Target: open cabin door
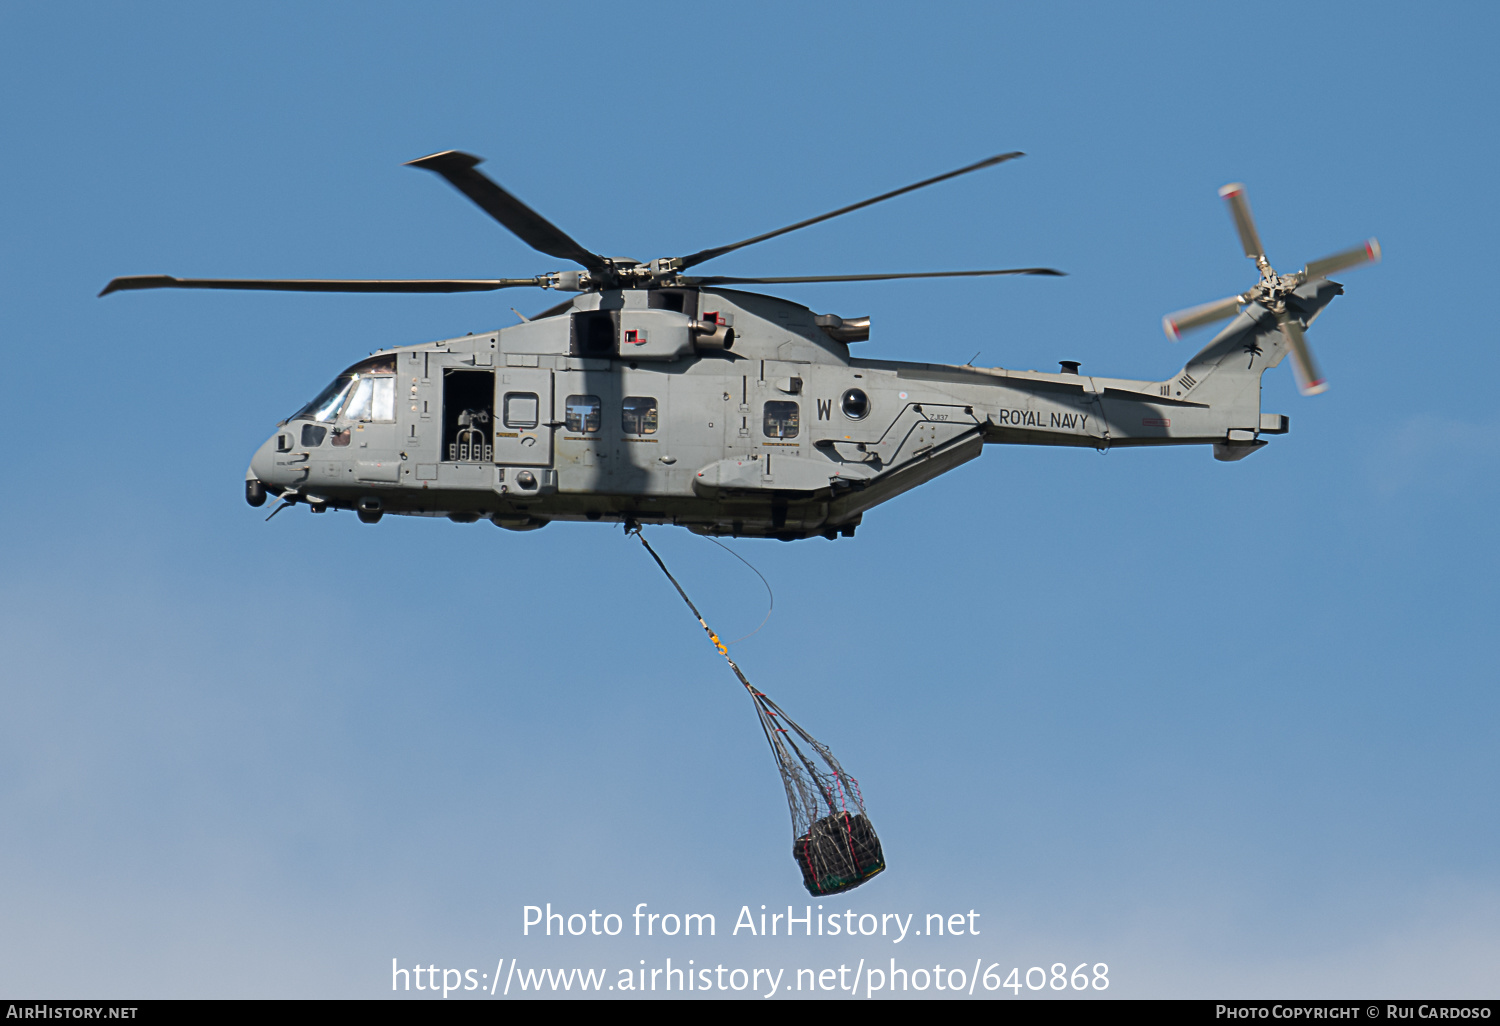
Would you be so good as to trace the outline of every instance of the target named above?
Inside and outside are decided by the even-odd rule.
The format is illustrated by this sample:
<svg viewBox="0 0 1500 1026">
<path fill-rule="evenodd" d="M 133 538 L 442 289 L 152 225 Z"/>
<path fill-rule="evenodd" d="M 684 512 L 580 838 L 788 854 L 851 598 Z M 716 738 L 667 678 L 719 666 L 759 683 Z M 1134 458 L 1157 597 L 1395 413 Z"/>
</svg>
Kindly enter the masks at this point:
<svg viewBox="0 0 1500 1026">
<path fill-rule="evenodd" d="M 553 386 L 551 369 L 507 367 L 497 375 L 495 399 L 494 462 L 501 465 L 550 466 L 552 462 L 553 418 Z"/>
</svg>

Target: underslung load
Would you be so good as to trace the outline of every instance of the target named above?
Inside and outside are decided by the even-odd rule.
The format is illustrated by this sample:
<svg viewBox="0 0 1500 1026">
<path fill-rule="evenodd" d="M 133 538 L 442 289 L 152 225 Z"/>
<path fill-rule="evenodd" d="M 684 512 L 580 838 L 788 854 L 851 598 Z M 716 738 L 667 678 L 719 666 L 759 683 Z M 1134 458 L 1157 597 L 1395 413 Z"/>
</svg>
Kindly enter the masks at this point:
<svg viewBox="0 0 1500 1026">
<path fill-rule="evenodd" d="M 831 895 L 857 887 L 886 868 L 880 841 L 868 817 L 857 780 L 847 774 L 830 750 L 789 717 L 775 702 L 752 685 L 665 564 L 644 537 L 638 525 L 632 531 L 670 581 L 751 698 L 782 778 L 793 826 L 793 857 L 802 873 L 804 886 L 814 896 Z"/>
<path fill-rule="evenodd" d="M 787 716 L 771 699 L 747 684 L 781 773 L 793 822 L 793 856 L 802 872 L 805 888 L 815 896 L 833 894 L 856 887 L 885 868 L 881 844 L 866 814 L 857 781 L 846 774 L 832 752 Z"/>
</svg>

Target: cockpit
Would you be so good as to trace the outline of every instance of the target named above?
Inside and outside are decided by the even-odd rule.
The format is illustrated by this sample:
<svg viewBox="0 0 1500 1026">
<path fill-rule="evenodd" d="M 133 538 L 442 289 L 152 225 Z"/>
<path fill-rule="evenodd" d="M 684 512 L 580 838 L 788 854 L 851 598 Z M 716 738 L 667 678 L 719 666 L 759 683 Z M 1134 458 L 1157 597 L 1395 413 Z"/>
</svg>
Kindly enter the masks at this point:
<svg viewBox="0 0 1500 1026">
<path fill-rule="evenodd" d="M 395 418 L 395 358 L 389 354 L 362 361 L 342 373 L 313 400 L 292 416 L 289 420 L 308 419 L 318 423 L 330 424 L 341 418 L 346 422 L 393 422 Z"/>
</svg>

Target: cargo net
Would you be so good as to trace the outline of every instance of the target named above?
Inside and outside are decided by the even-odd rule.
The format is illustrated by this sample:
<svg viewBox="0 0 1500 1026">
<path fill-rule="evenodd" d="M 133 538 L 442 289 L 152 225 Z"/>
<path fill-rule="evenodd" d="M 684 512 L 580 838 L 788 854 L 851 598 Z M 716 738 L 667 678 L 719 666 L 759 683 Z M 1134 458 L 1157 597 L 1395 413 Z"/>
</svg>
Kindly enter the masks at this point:
<svg viewBox="0 0 1500 1026">
<path fill-rule="evenodd" d="M 808 892 L 816 897 L 851 890 L 885 869 L 882 846 L 867 816 L 857 780 L 847 774 L 831 751 L 790 718 L 775 702 L 751 684 L 658 555 L 646 541 L 638 526 L 630 528 L 670 581 L 753 700 L 763 730 L 778 765 L 791 815 L 794 836 L 792 852 Z"/>
<path fill-rule="evenodd" d="M 833 894 L 856 887 L 885 868 L 881 844 L 866 814 L 857 781 L 846 773 L 830 750 L 805 731 L 772 700 L 740 677 L 755 703 L 760 722 L 775 757 L 785 789 L 793 825 L 793 853 L 808 891 L 815 896 Z"/>
</svg>

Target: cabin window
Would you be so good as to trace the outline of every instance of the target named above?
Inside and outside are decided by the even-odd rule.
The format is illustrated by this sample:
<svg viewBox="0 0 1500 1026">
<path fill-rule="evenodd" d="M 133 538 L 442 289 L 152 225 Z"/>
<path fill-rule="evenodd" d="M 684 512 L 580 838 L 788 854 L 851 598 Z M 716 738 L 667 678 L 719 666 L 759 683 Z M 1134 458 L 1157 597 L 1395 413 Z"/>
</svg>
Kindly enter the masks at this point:
<svg viewBox="0 0 1500 1026">
<path fill-rule="evenodd" d="M 629 396 L 622 401 L 622 430 L 628 434 L 655 434 L 658 427 L 658 409 L 656 397 L 647 397 Z"/>
<path fill-rule="evenodd" d="M 511 392 L 504 395 L 503 408 L 503 420 L 506 427 L 521 429 L 532 429 L 537 427 L 539 422 L 538 410 L 539 405 L 537 392 Z"/>
<path fill-rule="evenodd" d="M 798 435 L 800 426 L 799 406 L 796 402 L 786 401 L 770 401 L 765 403 L 763 428 L 765 436 L 773 438 L 793 438 Z"/>
<path fill-rule="evenodd" d="M 303 447 L 310 448 L 321 445 L 326 435 L 327 428 L 313 424 L 303 424 L 301 431 L 301 442 Z"/>
<path fill-rule="evenodd" d="M 565 422 L 566 430 L 578 433 L 586 433 L 599 432 L 601 425 L 601 401 L 597 395 L 568 395 L 565 405 Z"/>
</svg>

